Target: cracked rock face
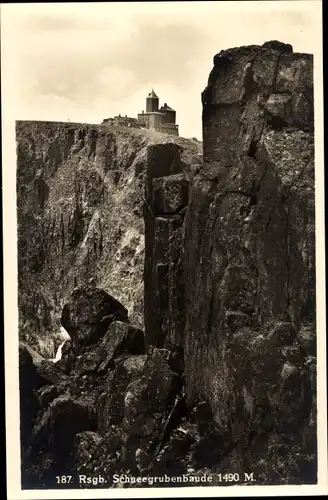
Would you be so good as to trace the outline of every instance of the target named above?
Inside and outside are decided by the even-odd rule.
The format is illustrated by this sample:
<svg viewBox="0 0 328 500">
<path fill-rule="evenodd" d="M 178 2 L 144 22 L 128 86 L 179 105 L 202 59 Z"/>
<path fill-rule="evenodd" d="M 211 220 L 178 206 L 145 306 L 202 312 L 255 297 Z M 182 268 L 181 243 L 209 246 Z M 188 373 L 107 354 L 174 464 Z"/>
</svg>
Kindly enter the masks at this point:
<svg viewBox="0 0 328 500">
<path fill-rule="evenodd" d="M 168 144 L 157 146 L 151 146 L 148 151 L 148 161 L 146 177 L 146 189 L 144 206 L 145 232 L 145 321 L 146 339 L 149 345 L 161 346 L 174 345 L 182 347 L 183 339 L 183 312 L 178 307 L 183 305 L 184 282 L 181 278 L 182 266 L 181 255 L 181 244 L 179 240 L 189 198 L 190 182 L 193 177 L 194 170 L 184 168 L 181 149 L 177 145 Z"/>
<path fill-rule="evenodd" d="M 192 187 L 185 228 L 184 252 L 185 308 L 185 369 L 188 395 L 191 400 L 204 399 L 210 402 L 216 420 L 224 433 L 229 428 L 234 442 L 267 439 L 275 432 L 285 432 L 297 441 L 310 425 L 311 408 L 314 401 L 310 387 L 310 371 L 307 364 L 308 354 L 301 344 L 308 337 L 304 332 L 315 330 L 315 239 L 313 102 L 312 55 L 295 54 L 279 45 L 259 47 L 244 47 L 221 52 L 215 57 L 213 69 L 203 96 L 204 164 Z M 288 476 L 288 472 L 279 471 L 281 478 Z"/>
<path fill-rule="evenodd" d="M 312 370 L 315 365 L 315 245 L 313 93 L 313 60 L 310 54 L 294 54 L 291 46 L 275 41 L 259 46 L 242 47 L 222 51 L 214 57 L 214 66 L 202 96 L 203 106 L 204 164 L 189 188 L 187 210 L 181 214 L 170 209 L 170 187 L 178 177 L 178 161 L 167 155 L 167 167 L 155 178 L 154 169 L 148 170 L 148 191 L 146 216 L 146 270 L 145 313 L 146 337 L 152 345 L 183 345 L 187 398 L 190 405 L 206 400 L 211 407 L 218 434 L 236 450 L 238 460 L 230 454 L 230 465 L 261 469 L 262 479 L 283 482 L 304 474 L 315 479 L 315 440 L 307 441 L 309 434 L 315 436 L 315 395 L 312 389 Z M 277 435 L 291 443 L 291 449 L 298 450 L 301 442 L 307 442 L 302 452 L 306 458 L 293 461 L 290 454 L 282 463 L 273 453 L 271 474 L 262 467 L 260 447 L 280 445 Z M 183 183 L 181 178 L 178 192 L 181 197 Z"/>
</svg>

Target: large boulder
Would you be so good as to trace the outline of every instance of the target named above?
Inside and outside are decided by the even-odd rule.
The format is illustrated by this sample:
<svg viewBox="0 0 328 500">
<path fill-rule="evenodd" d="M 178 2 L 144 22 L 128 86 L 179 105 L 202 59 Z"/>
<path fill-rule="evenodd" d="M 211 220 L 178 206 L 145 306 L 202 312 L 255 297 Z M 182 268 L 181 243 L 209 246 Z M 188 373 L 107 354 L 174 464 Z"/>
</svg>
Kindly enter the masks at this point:
<svg viewBox="0 0 328 500">
<path fill-rule="evenodd" d="M 155 348 L 148 357 L 142 375 L 127 386 L 124 399 L 124 419 L 122 424 L 125 436 L 123 452 L 123 459 L 128 466 L 135 470 L 138 466 L 138 454 L 142 453 L 149 457 L 149 466 L 152 457 L 158 453 L 165 437 L 165 433 L 169 420 L 171 411 L 174 407 L 175 401 L 182 388 L 182 382 L 176 373 L 172 371 L 169 364 L 170 354 L 169 350 Z"/>
<path fill-rule="evenodd" d="M 122 422 L 124 414 L 124 398 L 127 387 L 131 381 L 141 376 L 143 372 L 146 359 L 145 355 L 130 356 L 118 362 L 114 370 L 109 374 L 106 391 L 103 392 L 99 398 L 97 404 L 97 414 L 99 431 L 102 435 L 106 434 L 112 425 L 118 425 Z"/>
<path fill-rule="evenodd" d="M 114 321 L 109 327 L 97 349 L 98 358 L 100 361 L 98 368 L 98 372 L 106 371 L 111 362 L 123 354 L 128 354 L 141 355 L 145 353 L 145 343 L 144 332 L 130 324 L 119 321 Z"/>
<path fill-rule="evenodd" d="M 73 367 L 76 375 L 81 376 L 88 373 L 97 373 L 104 375 L 109 371 L 114 368 L 114 361 L 122 355 L 128 356 L 132 354 L 137 355 L 145 354 L 145 347 L 144 332 L 130 324 L 120 321 L 113 321 L 100 341 L 95 345 L 90 346 L 83 352 L 76 357 Z"/>
<path fill-rule="evenodd" d="M 39 365 L 37 371 L 48 383 L 56 385 L 65 384 L 69 379 L 68 375 L 62 372 L 59 368 L 56 363 L 51 360 L 43 360 Z"/>
<path fill-rule="evenodd" d="M 72 294 L 69 301 L 64 307 L 62 313 L 61 322 L 63 326 L 69 334 L 72 340 L 74 350 L 77 352 L 82 348 L 97 343 L 107 330 L 109 325 L 115 320 L 128 321 L 127 309 L 118 301 L 113 297 L 102 290 L 91 286 L 87 288 L 78 288 Z"/>
<path fill-rule="evenodd" d="M 96 431 L 95 401 L 91 395 L 77 398 L 67 394 L 58 397 L 52 401 L 35 426 L 32 433 L 31 446 L 26 456 L 25 473 L 28 471 L 32 480 L 45 481 L 50 481 L 49 485 L 55 485 L 55 476 L 69 473 L 74 465 L 74 441 L 76 434 L 85 431 Z"/>
</svg>

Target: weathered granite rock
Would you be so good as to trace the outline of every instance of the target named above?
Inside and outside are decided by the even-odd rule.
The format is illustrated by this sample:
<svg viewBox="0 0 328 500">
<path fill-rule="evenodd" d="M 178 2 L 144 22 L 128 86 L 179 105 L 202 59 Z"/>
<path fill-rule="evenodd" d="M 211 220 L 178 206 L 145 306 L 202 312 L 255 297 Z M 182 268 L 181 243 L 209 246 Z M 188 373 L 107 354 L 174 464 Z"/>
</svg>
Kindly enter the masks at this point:
<svg viewBox="0 0 328 500">
<path fill-rule="evenodd" d="M 306 356 L 316 356 L 316 332 L 314 324 L 307 324 L 309 325 L 303 324 L 298 332 L 297 337 L 300 347 L 303 351 Z"/>
<path fill-rule="evenodd" d="M 109 326 L 112 322 L 117 320 L 128 321 L 127 310 L 121 303 L 104 291 L 93 287 L 75 290 L 72 295 L 69 302 L 63 308 L 61 320 L 63 326 L 71 337 L 74 351 L 77 353 L 82 347 L 94 344 L 105 334 Z"/>
<path fill-rule="evenodd" d="M 188 405 L 207 400 L 211 408 L 216 439 L 225 454 L 213 454 L 216 461 L 227 460 L 223 467 L 241 467 L 245 470 L 256 466 L 247 450 L 251 447 L 260 463 L 263 443 L 272 443 L 277 433 L 303 449 L 303 455 L 313 458 L 313 447 L 304 444 L 315 402 L 310 365 L 315 366 L 315 245 L 313 99 L 313 57 L 308 54 L 294 54 L 290 46 L 273 40 L 261 46 L 241 47 L 222 51 L 214 57 L 214 66 L 202 96 L 203 108 L 204 165 L 192 182 L 186 215 L 180 224 L 172 220 L 176 215 L 156 213 L 156 209 L 169 206 L 165 192 L 172 175 L 169 161 L 165 171 L 168 181 L 154 179 L 153 170 L 148 170 L 147 203 L 145 214 L 146 239 L 145 302 L 146 337 L 150 344 L 162 346 L 167 342 L 184 347 L 184 369 Z M 278 479 L 272 472 L 271 480 L 287 482 L 301 473 L 301 458 L 293 466 L 288 460 Z M 280 460 L 275 454 L 271 465 L 275 469 Z M 270 477 L 263 472 L 262 481 L 270 481 Z"/>
<path fill-rule="evenodd" d="M 105 437 L 100 436 L 97 432 L 87 431 L 77 434 L 74 440 L 74 467 L 76 471 L 83 476 L 92 478 L 90 483 L 85 483 L 79 484 L 75 477 L 76 487 L 81 488 L 86 488 L 90 487 L 99 488 L 103 487 L 108 488 L 111 484 L 112 473 L 116 470 L 116 465 L 120 458 L 121 440 L 120 436 L 109 431 Z"/>
<path fill-rule="evenodd" d="M 151 193 L 152 197 L 151 202 L 152 207 L 155 214 L 168 214 L 166 215 L 177 213 L 187 206 L 188 202 L 189 188 L 189 181 L 184 175 L 180 174 L 172 175 L 164 177 L 155 178 L 152 184 L 153 188 Z"/>
<path fill-rule="evenodd" d="M 181 260 L 179 265 L 179 253 L 182 247 L 181 242 L 177 243 L 175 236 L 182 226 L 188 201 L 190 180 L 192 173 L 183 172 L 180 149 L 172 144 L 149 146 L 146 182 L 146 196 L 144 208 L 145 226 L 145 326 L 147 344 L 162 347 L 168 343 L 181 345 L 184 325 L 176 316 L 182 317 L 175 307 L 183 304 L 183 284 L 181 280 Z"/>
<path fill-rule="evenodd" d="M 76 357 L 73 363 L 72 368 L 75 374 L 80 377 L 87 373 L 94 374 L 98 373 L 102 375 L 113 369 L 115 361 L 122 355 L 128 356 L 133 354 L 138 355 L 144 354 L 145 350 L 145 343 L 144 332 L 130 324 L 116 320 L 111 323 L 106 332 L 97 344 L 89 346 L 80 354 Z"/>
<path fill-rule="evenodd" d="M 107 381 L 107 386 L 106 391 L 102 393 L 98 400 L 97 405 L 98 425 L 99 431 L 102 435 L 106 434 L 112 425 L 120 425 L 123 419 L 124 409 L 124 398 L 127 387 L 131 381 L 139 377 L 143 372 L 146 359 L 146 355 L 141 355 L 137 356 L 132 356 L 118 362 L 114 370 L 109 375 Z"/>
<path fill-rule="evenodd" d="M 172 411 L 177 396 L 181 390 L 181 379 L 170 369 L 169 362 L 170 354 L 169 350 L 155 348 L 148 357 L 141 377 L 131 382 L 127 387 L 124 399 L 124 413 L 123 428 L 125 436 L 123 458 L 129 467 L 136 468 L 138 463 L 136 453 L 138 449 L 149 455 L 149 466 L 152 456 L 158 453 L 164 441 L 166 428 L 169 423 Z"/>
<path fill-rule="evenodd" d="M 140 355 L 145 353 L 145 343 L 144 332 L 130 324 L 119 321 L 114 321 L 109 327 L 97 349 L 97 354 L 100 361 L 98 368 L 98 372 L 106 371 L 111 362 L 123 353 L 130 354 Z"/>
<path fill-rule="evenodd" d="M 239 443 L 239 457 L 243 456 L 250 442 L 268 438 L 276 432 L 297 440 L 310 415 L 313 396 L 309 381 L 310 377 L 301 343 L 306 344 L 306 334 L 296 334 L 315 320 L 314 165 L 312 55 L 295 54 L 276 43 L 221 51 L 214 59 L 214 66 L 203 96 L 204 167 L 193 183 L 185 226 L 184 249 L 185 311 L 185 374 L 189 401 L 207 400 L 212 408 L 214 420 L 224 436 L 229 430 L 233 442 Z M 286 469 L 280 480 L 285 481 L 291 471 Z"/>
<path fill-rule="evenodd" d="M 68 376 L 61 371 L 56 365 L 56 363 L 45 359 L 38 366 L 37 371 L 44 379 L 49 385 L 49 383 L 58 385 L 66 382 L 69 380 Z"/>
<path fill-rule="evenodd" d="M 288 53 L 293 53 L 293 49 L 292 45 L 281 42 L 276 40 L 272 40 L 272 41 L 265 42 L 262 46 L 262 47 L 267 49 L 276 50 L 280 52 L 281 53 L 287 52 Z"/>
<path fill-rule="evenodd" d="M 74 447 L 76 447 L 76 458 L 77 462 L 81 462 L 81 464 L 89 461 L 90 458 L 100 446 L 102 442 L 102 438 L 97 433 L 90 431 L 86 431 L 76 434 L 74 441 Z"/>
<path fill-rule="evenodd" d="M 88 373 L 92 373 L 96 372 L 100 362 L 99 356 L 97 351 L 89 351 L 79 355 L 76 359 L 74 369 L 76 373 L 77 373 L 79 377 L 84 375 Z"/>
</svg>

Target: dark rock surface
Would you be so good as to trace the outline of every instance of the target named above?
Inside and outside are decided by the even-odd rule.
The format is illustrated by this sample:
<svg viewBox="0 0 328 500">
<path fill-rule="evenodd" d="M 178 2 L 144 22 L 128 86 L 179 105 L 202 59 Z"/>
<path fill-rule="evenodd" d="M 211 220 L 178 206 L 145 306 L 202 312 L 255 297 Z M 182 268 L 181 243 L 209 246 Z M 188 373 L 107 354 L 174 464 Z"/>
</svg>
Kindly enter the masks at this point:
<svg viewBox="0 0 328 500">
<path fill-rule="evenodd" d="M 29 444 L 29 437 L 35 424 L 39 409 L 39 402 L 37 392 L 47 382 L 38 374 L 37 367 L 41 360 L 39 355 L 32 349 L 23 343 L 19 343 L 19 368 L 20 404 L 20 425 L 22 448 L 22 454 Z"/>
<path fill-rule="evenodd" d="M 103 337 L 110 324 L 114 321 L 120 320 L 124 321 L 128 319 L 126 308 L 114 298 L 102 290 L 93 288 L 87 289 L 78 289 L 74 291 L 69 301 L 63 308 L 61 319 L 61 323 L 72 339 L 74 352 L 76 352 L 84 346 L 89 346 L 96 343 L 99 339 Z"/>
<path fill-rule="evenodd" d="M 128 386 L 131 381 L 141 375 L 143 371 L 146 359 L 146 355 L 141 355 L 137 356 L 132 356 L 118 361 L 114 369 L 107 378 L 106 388 L 99 398 L 97 403 L 98 425 L 99 431 L 102 435 L 106 434 L 112 425 L 118 425 L 122 423 L 124 414 L 124 404 L 125 394 Z"/>
<path fill-rule="evenodd" d="M 54 322 L 54 309 L 71 338 L 62 345 L 62 358 L 57 362 L 46 360 L 24 343 L 20 348 L 23 485 L 35 488 L 54 486 L 56 474 L 103 476 L 105 481 L 88 487 L 110 487 L 113 474 L 130 474 L 136 477 L 186 474 L 189 478 L 212 474 L 212 485 L 219 484 L 218 473 L 253 473 L 257 484 L 312 484 L 316 482 L 316 347 L 314 156 L 312 55 L 294 53 L 290 45 L 273 40 L 260 46 L 241 47 L 218 52 L 203 98 L 204 159 L 201 167 L 194 152 L 188 155 L 182 142 L 153 143 L 139 149 L 139 137 L 132 145 L 130 163 L 140 176 L 138 209 L 143 205 L 145 245 L 144 286 L 144 332 L 134 319 L 126 291 L 117 294 L 113 291 L 129 282 L 120 279 L 109 249 L 114 243 L 109 231 L 100 246 L 94 232 L 91 240 L 100 253 L 85 261 L 81 255 L 93 223 L 79 215 L 86 198 L 81 198 L 62 226 L 65 236 L 60 243 L 74 251 L 60 254 L 65 261 L 61 274 L 80 263 L 89 279 L 79 281 L 79 288 L 65 289 L 56 307 L 54 296 L 31 279 L 33 291 L 31 305 L 22 289 L 20 298 L 28 330 L 33 313 L 43 327 Z M 118 177 L 132 174 L 116 150 L 118 132 L 107 132 L 99 143 L 100 129 L 83 128 L 83 132 L 68 127 L 46 155 L 48 168 L 57 171 L 66 156 L 88 151 L 92 171 L 96 176 L 95 157 L 108 176 L 106 183 L 111 184 L 114 169 Z M 37 146 L 23 142 L 18 149 L 19 161 L 30 161 L 33 170 L 19 171 L 29 187 L 36 185 L 34 209 L 42 215 L 50 197 L 55 195 L 52 175 L 36 175 L 41 158 Z M 39 256 L 45 247 L 36 245 L 20 263 L 26 285 L 31 272 L 50 278 L 51 265 L 45 275 L 29 266 L 40 261 L 46 270 L 48 261 Z M 40 226 L 28 224 L 26 206 L 22 204 L 24 227 L 20 229 L 20 244 L 28 245 L 22 234 Z M 115 225 L 113 214 L 121 205 L 112 204 L 101 215 L 101 225 L 107 218 Z M 120 197 L 129 184 L 127 179 L 111 197 Z M 102 268 L 96 280 L 90 283 L 95 262 Z M 131 288 L 136 285 L 138 270 L 130 275 Z M 99 285 L 101 273 L 108 273 L 105 287 Z M 121 255 L 131 251 L 120 244 Z M 73 482 L 69 487 L 87 487 Z M 20 180 L 20 197 L 24 190 Z"/>
<path fill-rule="evenodd" d="M 172 215 L 155 213 L 158 206 L 165 207 L 165 186 L 169 186 L 171 170 L 165 169 L 166 183 L 154 180 L 153 170 L 148 173 L 153 195 L 147 195 L 150 208 L 146 214 L 146 264 L 150 269 L 145 277 L 145 315 L 146 337 L 152 345 L 163 345 L 167 342 L 184 348 L 184 369 L 188 406 L 205 400 L 210 405 L 219 438 L 234 449 L 225 459 L 227 471 L 233 467 L 260 471 L 261 481 L 286 482 L 299 481 L 304 471 L 304 456 L 309 471 L 305 476 L 315 482 L 315 439 L 310 443 L 303 437 L 314 431 L 315 396 L 311 383 L 316 354 L 315 333 L 315 239 L 313 93 L 313 59 L 310 54 L 294 54 L 291 46 L 274 41 L 260 46 L 243 47 L 222 51 L 214 57 L 214 66 L 202 96 L 203 105 L 204 165 L 191 183 L 187 210 L 181 221 L 175 221 Z M 292 459 L 288 452 L 285 460 L 273 452 L 269 473 L 259 466 L 269 448 L 280 450 L 280 440 L 289 441 L 291 449 L 304 450 Z"/>
<path fill-rule="evenodd" d="M 183 298 L 184 288 L 181 276 L 181 243 L 176 236 L 180 234 L 189 197 L 189 185 L 194 172 L 183 168 L 180 149 L 174 144 L 150 146 L 148 150 L 148 159 L 144 210 L 145 222 L 145 270 L 144 274 L 145 286 L 145 322 L 146 340 L 148 344 L 163 347 L 168 342 L 179 346 L 183 340 L 183 314 L 179 307 L 183 307 L 184 302 Z"/>
<path fill-rule="evenodd" d="M 282 439 L 298 447 L 311 423 L 311 411 L 314 401 L 308 365 L 308 354 L 301 345 L 302 340 L 311 337 L 301 333 L 315 328 L 315 247 L 313 96 L 313 59 L 309 54 L 294 54 L 289 48 L 275 44 L 224 51 L 215 57 L 213 70 L 203 96 L 204 166 L 194 183 L 188 210 L 185 238 L 185 286 L 186 290 L 185 369 L 188 396 L 190 400 L 207 399 L 223 435 L 228 429 L 246 468 L 259 467 L 248 448 L 255 451 L 261 442 L 273 447 Z M 293 466 L 286 460 L 278 467 L 278 453 L 273 456 L 271 480 L 279 482 L 301 481 L 302 459 L 295 459 Z M 311 447 L 304 446 L 303 452 L 312 462 L 312 480 L 315 481 L 314 440 Z M 263 473 L 263 480 L 271 475 Z"/>
</svg>

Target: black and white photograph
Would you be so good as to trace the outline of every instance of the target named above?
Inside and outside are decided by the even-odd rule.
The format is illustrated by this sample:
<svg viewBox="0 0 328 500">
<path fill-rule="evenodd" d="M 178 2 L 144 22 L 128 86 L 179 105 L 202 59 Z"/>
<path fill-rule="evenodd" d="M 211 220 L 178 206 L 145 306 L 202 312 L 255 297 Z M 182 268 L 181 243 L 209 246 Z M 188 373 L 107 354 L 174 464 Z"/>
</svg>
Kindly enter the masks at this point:
<svg viewBox="0 0 328 500">
<path fill-rule="evenodd" d="M 322 1 L 262 1 L 242 2 L 124 2 L 28 3 L 1 5 L 1 51 L 3 87 L 3 151 L 4 267 L 7 463 L 8 499 L 117 498 L 200 496 L 317 495 L 327 493 L 326 345 L 325 298 L 322 12 Z"/>
</svg>

